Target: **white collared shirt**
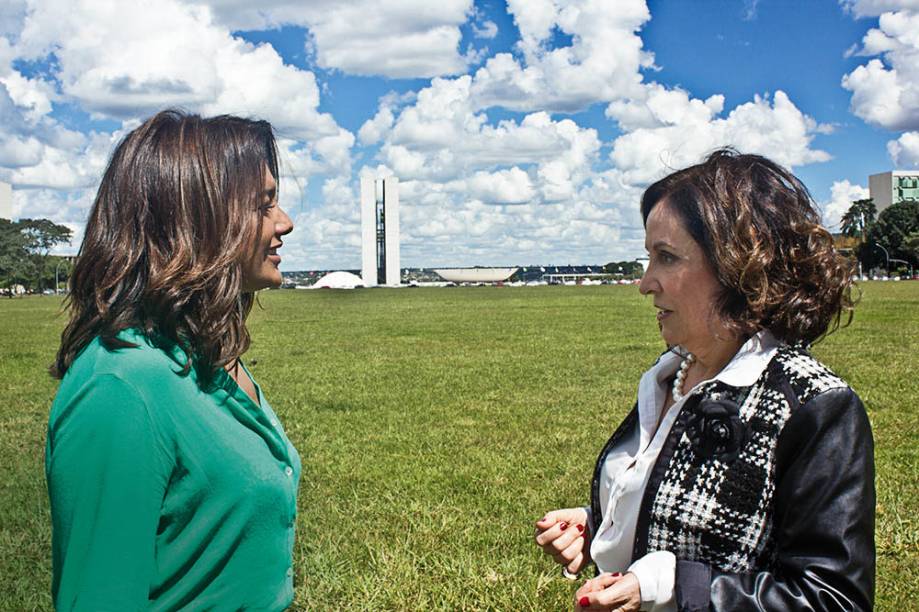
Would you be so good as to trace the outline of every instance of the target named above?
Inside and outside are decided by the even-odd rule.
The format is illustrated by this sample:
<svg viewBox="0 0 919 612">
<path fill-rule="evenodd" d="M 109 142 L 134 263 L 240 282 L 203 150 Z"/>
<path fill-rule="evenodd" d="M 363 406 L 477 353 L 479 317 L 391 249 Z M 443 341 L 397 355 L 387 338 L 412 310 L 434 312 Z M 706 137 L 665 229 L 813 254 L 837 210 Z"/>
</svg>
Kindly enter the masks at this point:
<svg viewBox="0 0 919 612">
<path fill-rule="evenodd" d="M 639 428 L 610 450 L 602 468 L 599 491 L 602 519 L 591 545 L 591 555 L 601 572 L 633 572 L 639 580 L 642 599 L 642 610 L 664 611 L 674 610 L 675 555 L 666 551 L 651 552 L 630 565 L 637 520 L 642 498 L 652 469 L 684 402 L 710 380 L 702 381 L 693 387 L 679 402 L 675 402 L 661 419 L 661 413 L 670 384 L 682 361 L 682 357 L 672 351 L 665 354 L 641 378 L 638 394 Z M 759 378 L 778 348 L 778 342 L 768 330 L 762 330 L 746 342 L 714 379 L 735 387 L 750 386 Z"/>
</svg>

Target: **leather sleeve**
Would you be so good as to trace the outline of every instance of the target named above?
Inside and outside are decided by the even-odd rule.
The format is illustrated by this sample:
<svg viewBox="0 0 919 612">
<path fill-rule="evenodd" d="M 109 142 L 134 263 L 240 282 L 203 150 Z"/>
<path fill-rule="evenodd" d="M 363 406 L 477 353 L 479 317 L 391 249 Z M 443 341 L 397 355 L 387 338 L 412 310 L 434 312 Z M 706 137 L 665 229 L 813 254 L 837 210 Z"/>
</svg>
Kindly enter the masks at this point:
<svg viewBox="0 0 919 612">
<path fill-rule="evenodd" d="M 851 389 L 839 388 L 823 392 L 795 410 L 780 434 L 776 453 L 776 480 L 774 525 L 775 549 L 773 572 L 725 573 L 698 562 L 678 561 L 676 572 L 676 598 L 679 610 L 752 610 L 775 611 L 800 610 L 871 610 L 873 606 L 875 571 L 874 521 L 875 505 L 873 442 L 869 421 L 861 401 Z"/>
</svg>

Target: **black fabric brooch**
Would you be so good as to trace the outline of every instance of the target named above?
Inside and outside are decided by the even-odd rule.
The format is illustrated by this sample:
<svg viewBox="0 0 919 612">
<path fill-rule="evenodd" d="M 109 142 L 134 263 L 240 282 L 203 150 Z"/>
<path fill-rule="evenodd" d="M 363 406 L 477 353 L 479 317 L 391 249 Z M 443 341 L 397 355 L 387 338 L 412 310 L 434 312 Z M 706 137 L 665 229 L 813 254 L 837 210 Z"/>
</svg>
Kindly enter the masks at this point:
<svg viewBox="0 0 919 612">
<path fill-rule="evenodd" d="M 749 430 L 747 424 L 739 417 L 739 405 L 730 400 L 705 398 L 700 402 L 687 418 L 686 432 L 696 455 L 704 459 L 717 459 L 726 463 L 735 460 L 749 438 Z"/>
</svg>

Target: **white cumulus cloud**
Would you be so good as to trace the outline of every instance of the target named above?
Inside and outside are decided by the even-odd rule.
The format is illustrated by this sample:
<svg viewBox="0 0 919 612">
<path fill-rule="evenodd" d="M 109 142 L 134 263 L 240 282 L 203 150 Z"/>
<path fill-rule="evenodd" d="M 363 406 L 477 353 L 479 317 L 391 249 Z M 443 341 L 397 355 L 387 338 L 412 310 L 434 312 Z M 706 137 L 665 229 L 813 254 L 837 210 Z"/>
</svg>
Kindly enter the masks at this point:
<svg viewBox="0 0 919 612">
<path fill-rule="evenodd" d="M 466 70 L 469 61 L 459 50 L 462 35 L 460 29 L 473 11 L 473 0 L 350 0 L 343 2 L 339 0 L 267 0 L 254 4 L 247 0 L 195 0 L 198 5 L 213 7 L 216 20 L 234 30 L 262 30 L 284 25 L 296 25 L 308 28 L 311 35 L 310 43 L 320 67 L 340 70 L 349 74 L 378 75 L 394 78 L 413 78 L 460 74 Z M 485 23 L 486 34 L 491 31 Z"/>
<path fill-rule="evenodd" d="M 684 109 L 680 111 L 672 107 L 669 111 L 672 116 L 684 117 L 681 123 L 663 123 L 657 120 L 658 127 L 641 127 L 619 137 L 614 142 L 611 158 L 626 183 L 639 185 L 649 183 L 677 169 L 699 162 L 706 153 L 723 146 L 732 146 L 744 153 L 761 154 L 787 166 L 796 166 L 830 160 L 828 152 L 811 148 L 811 142 L 819 127 L 815 120 L 801 112 L 783 91 L 777 91 L 772 98 L 756 96 L 753 101 L 738 106 L 724 118 L 714 117 L 713 109 L 721 103 L 694 104 L 695 100 L 680 96 Z"/>
<path fill-rule="evenodd" d="M 471 94 L 472 80 L 468 75 L 454 79 L 435 79 L 430 86 L 420 91 L 414 104 L 404 107 L 394 120 L 381 114 L 368 121 L 361 129 L 361 134 L 382 138 L 381 160 L 402 178 L 447 181 L 468 177 L 478 170 L 490 170 L 532 164 L 537 166 L 535 188 L 551 200 L 557 199 L 560 192 L 569 193 L 589 175 L 600 146 L 596 130 L 582 128 L 570 119 L 555 120 L 546 112 L 529 113 L 519 121 L 506 120 L 490 125 L 484 113 L 475 110 Z"/>
<path fill-rule="evenodd" d="M 488 203 L 507 204 L 522 204 L 530 201 L 536 196 L 529 174 L 517 167 L 506 169 L 491 173 L 484 171 L 479 171 L 466 180 L 455 182 L 447 185 L 448 189 L 452 189 L 463 192 L 466 197 L 481 200 Z"/>
<path fill-rule="evenodd" d="M 63 94 L 98 115 L 122 119 L 145 117 L 166 106 L 179 106 L 209 114 L 226 112 L 267 118 L 278 128 L 308 139 L 336 134 L 339 128 L 330 114 L 318 112 L 319 91 L 314 74 L 286 64 L 270 45 L 253 45 L 231 35 L 226 27 L 214 23 L 209 7 L 187 6 L 175 0 L 164 0 L 153 4 L 136 0 L 105 3 L 82 0 L 45 0 L 32 4 L 16 49 L 25 59 L 37 59 L 53 52 L 61 67 L 56 75 Z"/>
<path fill-rule="evenodd" d="M 476 72 L 472 91 L 477 107 L 500 106 L 518 111 L 541 110 L 571 112 L 581 110 L 597 102 L 606 102 L 639 94 L 642 77 L 639 70 L 653 66 L 653 56 L 644 49 L 638 31 L 651 17 L 644 0 L 620 0 L 614 3 L 598 0 L 508 0 L 508 8 L 521 34 L 519 48 L 523 55 L 522 61 L 507 53 L 500 53 L 491 58 Z M 571 36 L 571 45 L 554 48 L 549 43 L 555 31 Z"/>
<path fill-rule="evenodd" d="M 919 130 L 919 9 L 914 2 L 906 3 L 900 2 L 897 11 L 881 13 L 877 28 L 873 28 L 865 35 L 859 55 L 876 56 L 843 77 L 841 86 L 852 92 L 851 109 L 854 114 L 872 124 L 892 130 Z M 860 4 L 853 7 L 858 14 Z"/>
<path fill-rule="evenodd" d="M 842 217 L 854 201 L 869 198 L 869 189 L 860 185 L 851 183 L 847 180 L 833 182 L 831 189 L 831 196 L 829 201 L 820 204 L 823 225 L 834 232 L 839 231 L 840 222 Z"/>
<path fill-rule="evenodd" d="M 178 0 L 101 2 L 89 0 L 31 0 L 22 14 L 20 31 L 14 43 L 0 36 L 0 166 L 0 176 L 20 187 L 72 189 L 96 184 L 116 138 L 112 135 L 73 133 L 49 117 L 53 104 L 61 100 L 75 105 L 96 117 L 117 119 L 127 128 L 164 107 L 175 106 L 205 115 L 227 113 L 269 119 L 279 134 L 288 172 L 303 184 L 315 172 L 350 173 L 354 135 L 337 124 L 331 114 L 319 111 L 320 91 L 314 73 L 287 64 L 270 44 L 253 45 L 230 33 L 226 25 L 215 20 L 210 6 L 184 4 Z M 14 58 L 47 63 L 49 79 L 27 78 L 12 68 Z"/>
<path fill-rule="evenodd" d="M 654 128 L 669 125 L 682 125 L 706 123 L 723 110 L 724 95 L 713 95 L 706 100 L 692 99 L 687 91 L 677 88 L 669 89 L 657 83 L 652 83 L 640 90 L 635 97 L 611 102 L 606 110 L 606 115 L 616 120 L 622 129 L 628 131 L 643 128 Z"/>
<path fill-rule="evenodd" d="M 906 132 L 897 139 L 888 142 L 887 148 L 891 158 L 899 169 L 919 169 L 919 132 Z"/>
<path fill-rule="evenodd" d="M 919 0 L 840 0 L 840 4 L 846 10 L 851 12 L 857 17 L 864 17 L 877 16 L 883 13 L 897 10 L 906 9 L 919 10 Z"/>
</svg>

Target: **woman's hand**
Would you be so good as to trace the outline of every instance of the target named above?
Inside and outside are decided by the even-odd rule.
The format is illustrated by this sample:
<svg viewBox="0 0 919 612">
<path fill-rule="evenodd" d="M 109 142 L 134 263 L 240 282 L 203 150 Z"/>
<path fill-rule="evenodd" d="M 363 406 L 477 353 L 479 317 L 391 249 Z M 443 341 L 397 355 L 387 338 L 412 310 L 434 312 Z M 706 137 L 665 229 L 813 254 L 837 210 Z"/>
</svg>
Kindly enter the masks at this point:
<svg viewBox="0 0 919 612">
<path fill-rule="evenodd" d="M 579 588 L 575 595 L 575 612 L 604 611 L 637 612 L 641 605 L 641 594 L 638 580 L 636 576 L 630 572 L 624 575 L 617 573 L 605 573 L 593 579 L 589 580 Z"/>
<path fill-rule="evenodd" d="M 536 522 L 536 529 L 535 538 L 536 544 L 542 548 L 544 552 L 574 575 L 579 572 L 590 562 L 589 551 L 589 539 L 587 523 L 588 516 L 585 508 L 569 508 L 550 512 Z"/>
</svg>

